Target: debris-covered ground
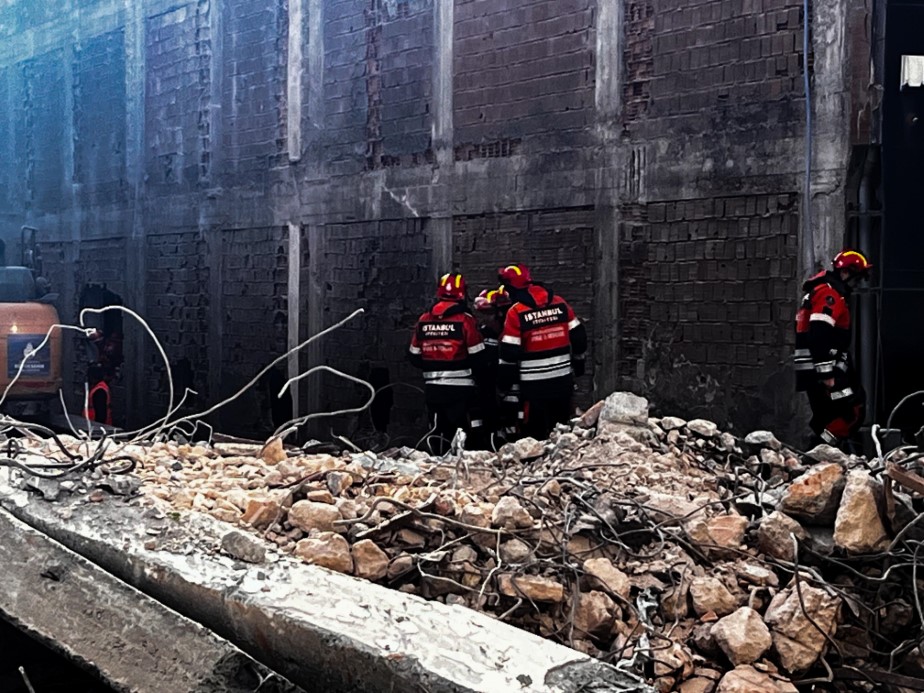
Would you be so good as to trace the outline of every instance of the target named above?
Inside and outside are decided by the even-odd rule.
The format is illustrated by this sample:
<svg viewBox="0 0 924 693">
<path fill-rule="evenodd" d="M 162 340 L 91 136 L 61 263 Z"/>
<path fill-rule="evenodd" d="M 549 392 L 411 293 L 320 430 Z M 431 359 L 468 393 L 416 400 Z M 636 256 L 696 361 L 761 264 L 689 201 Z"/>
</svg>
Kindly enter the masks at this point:
<svg viewBox="0 0 924 693">
<path fill-rule="evenodd" d="M 284 449 L 278 440 L 264 447 L 235 444 L 195 446 L 170 443 L 112 446 L 104 458 L 134 459 L 144 500 L 165 512 L 203 511 L 233 525 L 219 549 L 245 562 L 261 562 L 268 547 L 291 554 L 311 563 L 431 599 L 463 604 L 606 661 L 643 673 L 659 691 L 750 693 L 796 691 L 924 691 L 924 617 L 918 592 L 919 552 L 924 535 L 920 497 L 892 485 L 882 466 L 823 446 L 802 455 L 763 431 L 737 439 L 705 420 L 649 419 L 646 400 L 618 392 L 543 443 L 528 438 L 494 453 L 472 452 L 442 460 L 408 449 L 331 456 Z M 137 491 L 130 475 L 105 475 L 92 483 L 39 481 L 26 474 L 25 481 L 50 500 L 64 492 L 87 493 L 88 503 Z M 28 441 L 25 449 L 66 461 L 56 442 Z M 170 551 L 195 550 L 152 535 L 148 548 Z"/>
</svg>

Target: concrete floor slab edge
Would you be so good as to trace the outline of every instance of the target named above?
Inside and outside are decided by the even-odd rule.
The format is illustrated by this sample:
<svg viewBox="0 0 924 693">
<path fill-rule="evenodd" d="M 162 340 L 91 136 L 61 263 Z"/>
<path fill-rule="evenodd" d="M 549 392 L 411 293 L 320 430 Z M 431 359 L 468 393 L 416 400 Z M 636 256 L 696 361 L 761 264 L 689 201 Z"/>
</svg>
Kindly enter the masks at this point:
<svg viewBox="0 0 924 693">
<path fill-rule="evenodd" d="M 264 680 L 263 691 L 298 693 L 298 689 L 214 633 L 133 588 L 41 532 L 0 509 L 0 572 L 3 588 L 0 592 L 0 615 L 26 633 L 97 676 L 117 691 L 159 691 L 209 693 L 249 693 Z"/>
<path fill-rule="evenodd" d="M 646 693 L 652 689 L 627 674 L 577 652 L 468 609 L 429 601 L 271 553 L 268 564 L 249 565 L 206 551 L 190 551 L 186 555 L 144 548 L 152 521 L 142 507 L 115 499 L 98 505 L 73 500 L 54 504 L 40 501 L 0 479 L 0 504 L 22 521 L 43 532 L 147 594 L 208 627 L 307 690 L 342 691 L 409 691 L 495 693 L 506 691 L 565 693 L 578 690 Z M 230 526 L 205 515 L 190 512 L 171 521 L 169 530 L 179 542 L 218 542 Z"/>
</svg>

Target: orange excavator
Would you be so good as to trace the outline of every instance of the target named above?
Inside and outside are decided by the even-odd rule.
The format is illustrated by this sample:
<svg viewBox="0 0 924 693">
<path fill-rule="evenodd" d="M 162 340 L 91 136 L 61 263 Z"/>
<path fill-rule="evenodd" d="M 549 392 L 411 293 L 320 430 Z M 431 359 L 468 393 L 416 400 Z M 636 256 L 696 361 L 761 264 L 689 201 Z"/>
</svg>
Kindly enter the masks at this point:
<svg viewBox="0 0 924 693">
<path fill-rule="evenodd" d="M 5 247 L 0 240 L 0 398 L 4 392 L 3 411 L 15 416 L 33 417 L 47 412 L 51 401 L 57 397 L 62 384 L 62 335 L 59 329 L 51 330 L 52 326 L 60 322 L 58 313 L 53 304 L 58 295 L 49 292 L 49 284 L 42 274 L 42 262 L 36 239 L 37 230 L 31 227 L 23 227 L 21 231 L 21 265 L 7 265 Z"/>
</svg>

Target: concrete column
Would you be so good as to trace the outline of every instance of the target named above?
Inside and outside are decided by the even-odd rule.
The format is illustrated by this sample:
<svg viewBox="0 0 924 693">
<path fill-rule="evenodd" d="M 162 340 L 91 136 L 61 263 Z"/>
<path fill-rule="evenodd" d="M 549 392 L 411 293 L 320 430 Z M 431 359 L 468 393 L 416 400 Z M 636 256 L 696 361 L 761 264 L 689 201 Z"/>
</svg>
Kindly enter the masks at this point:
<svg viewBox="0 0 924 693">
<path fill-rule="evenodd" d="M 302 39 L 303 33 L 303 0 L 289 0 L 288 7 L 288 41 L 287 64 L 287 115 L 288 155 L 290 162 L 299 161 L 301 157 L 302 141 L 301 133 L 302 117 L 302 85 L 303 63 Z"/>
<path fill-rule="evenodd" d="M 814 0 L 812 17 L 814 64 L 812 87 L 813 136 L 810 210 L 815 259 L 816 263 L 826 263 L 843 245 L 846 222 L 845 190 L 850 150 L 850 133 L 849 82 L 846 74 L 848 63 L 846 46 L 847 0 Z M 813 268 L 803 267 L 805 275 Z"/>
<path fill-rule="evenodd" d="M 312 130 L 318 130 L 323 127 L 324 42 L 323 24 L 324 18 L 324 7 L 323 0 L 301 0 L 307 3 L 308 13 L 307 19 L 308 25 L 308 51 L 307 62 L 308 74 L 307 97 L 308 117 Z"/>
<path fill-rule="evenodd" d="M 619 121 L 622 111 L 623 64 L 623 2 L 603 2 L 598 4 L 596 35 L 596 85 L 595 100 L 597 120 L 597 132 L 600 140 L 595 227 L 596 255 L 594 306 L 595 342 L 591 347 L 594 366 L 594 395 L 600 398 L 616 389 L 619 375 L 617 371 L 619 352 L 618 271 L 618 238 L 621 222 L 620 203 L 628 195 L 640 196 L 641 187 L 622 175 L 620 127 Z"/>
<path fill-rule="evenodd" d="M 313 225 L 308 228 L 307 238 L 308 246 L 308 285 L 302 288 L 307 298 L 306 320 L 307 324 L 307 336 L 314 336 L 324 329 L 323 307 L 324 303 L 324 286 L 320 273 L 323 251 L 323 227 Z M 319 388 L 315 385 L 317 379 L 308 378 L 306 382 L 307 395 L 305 414 L 320 411 L 321 401 Z M 310 368 L 322 363 L 323 355 L 323 340 L 318 340 L 307 347 L 304 359 L 306 368 Z"/>
<path fill-rule="evenodd" d="M 75 127 L 74 76 L 75 48 L 73 43 L 68 43 L 63 52 L 65 64 L 64 93 L 65 140 L 64 155 L 64 174 L 69 213 L 69 230 L 62 223 L 61 237 L 64 242 L 64 258 L 67 267 L 76 268 L 79 257 L 79 248 L 82 208 L 78 203 L 78 185 L 75 178 Z M 77 293 L 76 269 L 58 278 L 48 278 L 60 293 L 60 298 L 57 305 L 62 323 L 76 323 Z M 69 411 L 81 411 L 82 402 L 71 401 L 69 397 L 73 392 L 76 352 L 75 345 L 76 333 L 63 338 L 62 363 L 63 390 Z"/>
<path fill-rule="evenodd" d="M 301 273 L 301 227 L 296 223 L 289 222 L 288 227 L 288 292 L 287 297 L 288 313 L 287 348 L 291 350 L 300 343 Z M 299 354 L 293 354 L 287 359 L 288 375 L 290 379 L 296 377 L 300 371 L 299 366 Z M 293 416 L 298 416 L 300 400 L 299 393 L 300 383 L 295 383 L 290 387 L 293 405 Z"/>
<path fill-rule="evenodd" d="M 211 229 L 205 234 L 206 246 L 206 265 L 209 269 L 209 319 L 207 356 L 208 360 L 208 400 L 213 403 L 221 400 L 222 350 L 223 325 L 222 278 L 223 270 L 222 235 L 219 229 Z M 210 423 L 217 426 L 221 415 L 219 410 Z"/>
<path fill-rule="evenodd" d="M 146 230 L 144 224 L 144 203 L 145 197 L 144 168 L 145 38 L 145 23 L 144 3 L 125 0 L 126 21 L 124 34 L 125 38 L 126 147 L 125 152 L 130 201 L 130 226 L 126 241 L 126 277 L 131 278 L 126 283 L 125 304 L 141 315 L 145 316 L 146 282 Z M 125 362 L 126 391 L 128 399 L 126 403 L 127 424 L 132 428 L 147 422 L 142 420 L 145 409 L 145 366 L 147 362 L 148 339 L 141 327 L 126 319 Z"/>
<path fill-rule="evenodd" d="M 433 75 L 433 146 L 439 171 L 435 179 L 440 181 L 433 186 L 433 207 L 426 231 L 431 243 L 431 271 L 434 282 L 441 274 L 452 270 L 452 184 L 454 167 L 453 98 L 453 82 L 454 0 L 446 0 L 434 3 L 435 57 Z"/>
</svg>

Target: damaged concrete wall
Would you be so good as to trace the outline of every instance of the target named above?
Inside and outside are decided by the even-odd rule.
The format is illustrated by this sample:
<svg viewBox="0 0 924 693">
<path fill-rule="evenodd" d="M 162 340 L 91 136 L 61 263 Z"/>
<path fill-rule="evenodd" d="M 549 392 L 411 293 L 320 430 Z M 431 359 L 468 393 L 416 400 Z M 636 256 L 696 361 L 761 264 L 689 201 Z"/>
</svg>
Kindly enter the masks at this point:
<svg viewBox="0 0 924 693">
<path fill-rule="evenodd" d="M 801 62 L 802 4 L 793 0 L 668 1 L 520 0 L 297 0 L 259 5 L 231 0 L 60 1 L 48 12 L 22 0 L 0 9 L 0 112 L 10 115 L 0 129 L 0 234 L 7 239 L 25 222 L 41 228 L 65 319 L 73 319 L 82 284 L 106 281 L 133 308 L 151 317 L 172 361 L 206 400 L 214 401 L 229 383 L 255 375 L 258 363 L 362 306 L 368 311 L 354 331 L 333 336 L 303 359 L 303 366 L 337 354 L 338 365 L 355 375 L 387 367 L 390 380 L 421 384 L 398 355 L 413 314 L 425 305 L 432 280 L 452 266 L 472 273 L 476 291 L 493 282 L 490 265 L 524 258 L 590 321 L 595 337 L 584 399 L 621 385 L 641 389 L 660 406 L 686 408 L 740 426 L 779 426 L 788 421 L 790 390 L 785 373 L 789 315 L 800 275 L 798 232 L 802 208 L 803 107 Z M 815 245 L 819 256 L 838 243 L 848 131 L 846 78 L 835 66 L 846 45 L 845 0 L 814 2 L 814 79 L 817 128 L 814 216 L 823 220 Z M 164 407 L 162 365 L 139 329 L 129 328 L 125 391 L 116 395 L 130 424 L 148 420 Z M 223 415 L 219 423 L 252 433 L 268 428 L 255 400 Z M 395 425 L 411 427 L 421 411 L 416 393 L 397 387 Z M 302 387 L 298 410 L 337 405 L 341 395 L 308 383 Z M 491 229 L 503 218 L 502 231 L 471 250 L 468 229 Z M 288 228 L 299 229 L 301 267 L 289 267 Z M 280 318 L 295 301 L 302 313 L 297 321 Z M 723 323 L 740 342 L 730 352 Z M 81 367 L 73 366 L 70 382 L 81 380 Z"/>
</svg>

